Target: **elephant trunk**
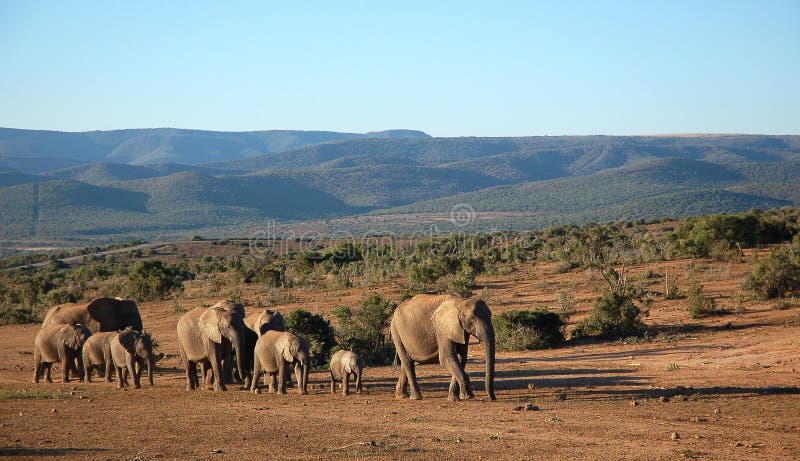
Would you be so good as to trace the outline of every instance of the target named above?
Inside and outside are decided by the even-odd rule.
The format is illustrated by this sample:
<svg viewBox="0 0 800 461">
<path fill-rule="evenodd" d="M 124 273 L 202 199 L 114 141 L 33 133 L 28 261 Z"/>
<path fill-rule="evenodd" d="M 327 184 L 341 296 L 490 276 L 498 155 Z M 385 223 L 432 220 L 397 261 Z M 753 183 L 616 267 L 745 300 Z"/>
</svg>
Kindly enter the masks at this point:
<svg viewBox="0 0 800 461">
<path fill-rule="evenodd" d="M 243 332 L 238 336 L 237 341 L 233 342 L 233 345 L 235 352 L 238 373 L 240 378 L 244 383 L 245 377 L 244 350 L 244 334 Z"/>
<path fill-rule="evenodd" d="M 356 376 L 356 393 L 360 394 L 362 391 L 362 371 L 361 367 L 359 367 L 355 370 L 357 371 Z"/>
<path fill-rule="evenodd" d="M 309 369 L 309 364 L 310 363 L 306 362 L 305 363 L 301 363 L 302 371 L 302 383 L 298 383 L 301 387 L 302 394 L 306 394 L 307 392 L 307 388 Z"/>
<path fill-rule="evenodd" d="M 494 389 L 495 357 L 495 334 L 491 322 L 484 331 L 484 334 L 479 338 L 484 347 L 485 351 L 486 368 L 485 375 L 485 387 L 487 394 L 491 400 L 496 400 Z"/>
<path fill-rule="evenodd" d="M 148 358 L 147 362 L 147 366 L 148 378 L 150 386 L 153 387 L 154 385 L 154 378 L 155 358 L 151 354 Z"/>
</svg>

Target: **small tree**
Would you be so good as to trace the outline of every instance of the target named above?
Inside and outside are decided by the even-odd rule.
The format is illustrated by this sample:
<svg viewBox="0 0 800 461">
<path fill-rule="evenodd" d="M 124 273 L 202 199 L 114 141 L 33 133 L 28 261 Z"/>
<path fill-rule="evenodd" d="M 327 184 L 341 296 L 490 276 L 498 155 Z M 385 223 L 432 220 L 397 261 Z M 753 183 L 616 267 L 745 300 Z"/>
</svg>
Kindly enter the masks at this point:
<svg viewBox="0 0 800 461">
<path fill-rule="evenodd" d="M 493 322 L 495 330 L 497 347 L 504 350 L 539 349 L 550 348 L 560 346 L 564 341 L 564 323 L 558 314 L 542 309 L 533 311 L 527 310 L 515 310 L 504 312 L 494 317 Z"/>
<path fill-rule="evenodd" d="M 165 264 L 158 260 L 137 261 L 128 272 L 127 289 L 129 297 L 140 300 L 151 300 L 162 299 L 172 292 L 183 289 L 183 281 L 192 278 L 192 273 L 174 264 Z"/>
<path fill-rule="evenodd" d="M 302 309 L 297 309 L 286 316 L 286 326 L 288 331 L 304 339 L 308 344 L 314 366 L 318 366 L 324 364 L 329 358 L 331 349 L 335 344 L 334 330 L 329 321 L 319 314 L 314 314 Z"/>
<path fill-rule="evenodd" d="M 360 308 L 353 309 L 345 305 L 333 311 L 339 322 L 339 326 L 335 332 L 340 345 L 357 353 L 369 364 L 385 364 L 393 355 L 393 351 L 387 338 L 387 331 L 392 314 L 397 304 L 374 292 L 362 301 Z"/>
<path fill-rule="evenodd" d="M 590 336 L 608 339 L 615 339 L 638 335 L 643 327 L 640 319 L 641 311 L 634 303 L 628 288 L 623 266 L 619 273 L 612 268 L 602 273 L 610 288 L 597 301 L 594 309 L 591 314 L 577 325 L 572 336 L 577 338 Z"/>
<path fill-rule="evenodd" d="M 800 291 L 800 234 L 798 234 L 789 248 L 779 248 L 772 250 L 766 258 L 758 263 L 742 286 L 747 289 L 752 291 L 757 298 L 764 299 L 783 297 L 788 293 Z"/>
</svg>

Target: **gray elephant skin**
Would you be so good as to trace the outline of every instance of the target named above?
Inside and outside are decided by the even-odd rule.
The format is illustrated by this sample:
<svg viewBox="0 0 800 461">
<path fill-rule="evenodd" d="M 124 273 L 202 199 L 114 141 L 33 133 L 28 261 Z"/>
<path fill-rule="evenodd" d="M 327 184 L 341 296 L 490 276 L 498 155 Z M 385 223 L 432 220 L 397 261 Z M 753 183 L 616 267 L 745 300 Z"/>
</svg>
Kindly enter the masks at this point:
<svg viewBox="0 0 800 461">
<path fill-rule="evenodd" d="M 255 393 L 259 393 L 258 384 L 261 371 L 265 371 L 270 392 L 276 392 L 280 394 L 286 394 L 286 380 L 288 376 L 288 369 L 290 365 L 294 365 L 295 375 L 298 382 L 298 394 L 306 394 L 309 370 L 309 354 L 307 344 L 292 333 L 287 332 L 267 331 L 258 339 L 254 352 L 254 360 L 253 377 L 250 390 Z"/>
<path fill-rule="evenodd" d="M 79 380 L 83 381 L 84 368 L 82 354 L 82 348 L 91 333 L 83 324 L 58 324 L 44 327 L 37 333 L 34 346 L 34 382 L 38 383 L 44 371 L 46 381 L 51 383 L 51 367 L 53 363 L 60 362 L 62 369 L 62 381 L 67 384 L 70 380 L 69 375 L 70 371 L 74 371 Z"/>
<path fill-rule="evenodd" d="M 265 310 L 255 312 L 249 316 L 247 316 L 246 325 L 260 337 L 262 335 L 267 331 L 286 331 L 285 317 L 280 312 L 269 309 L 263 309 Z"/>
<path fill-rule="evenodd" d="M 114 369 L 114 363 L 111 354 L 111 341 L 117 338 L 119 332 L 98 332 L 91 335 L 84 344 L 82 350 L 82 354 L 85 371 L 83 379 L 87 382 L 91 382 L 91 376 L 94 369 L 98 369 L 103 372 L 105 382 L 111 383 L 111 376 Z"/>
<path fill-rule="evenodd" d="M 243 308 L 227 308 L 218 304 L 209 308 L 199 307 L 188 312 L 179 319 L 177 326 L 177 333 L 181 358 L 186 369 L 187 389 L 192 391 L 200 385 L 197 375 L 197 368 L 199 364 L 207 387 L 213 383 L 213 390 L 227 390 L 223 377 L 223 360 L 227 360 L 232 350 L 235 354 L 239 376 L 246 376 L 242 366 L 244 362 L 242 355 L 244 349 L 245 331 Z M 207 367 L 211 367 L 211 375 L 206 373 Z"/>
<path fill-rule="evenodd" d="M 95 299 L 88 303 L 70 303 L 55 306 L 49 309 L 43 322 L 43 326 L 58 324 L 75 324 L 79 323 L 86 326 L 93 333 L 103 331 L 117 331 L 129 327 L 139 331 L 144 330 L 139 310 L 135 302 L 130 300 L 123 300 L 114 298 L 102 297 Z"/>
<path fill-rule="evenodd" d="M 153 379 L 154 375 L 155 361 L 152 338 L 147 332 L 141 333 L 129 328 L 117 334 L 115 338 L 110 341 L 110 351 L 115 367 L 118 380 L 117 388 L 127 387 L 127 375 L 132 376 L 135 389 L 141 388 L 140 380 L 141 374 L 146 367 L 151 388 L 154 384 Z"/>
<path fill-rule="evenodd" d="M 349 379 L 352 374 L 356 381 L 356 393 L 361 395 L 362 389 L 362 378 L 364 365 L 360 357 L 353 352 L 345 350 L 338 350 L 331 358 L 330 362 L 331 384 L 330 388 L 331 394 L 335 394 L 335 385 L 336 381 L 342 381 L 342 392 L 346 397 L 349 393 Z"/>
<path fill-rule="evenodd" d="M 400 398 L 406 397 L 406 386 L 410 385 L 410 398 L 420 399 L 421 395 L 415 372 L 415 363 L 438 363 L 452 375 L 448 396 L 449 400 L 474 398 L 474 394 L 468 376 L 465 372 L 469 335 L 476 337 L 484 345 L 486 362 L 485 389 L 490 399 L 495 401 L 494 384 L 495 352 L 495 334 L 491 318 L 491 312 L 484 300 L 474 299 L 465 299 L 456 295 L 418 295 L 403 302 L 396 308 L 390 324 L 391 334 L 402 369 L 396 386 L 395 397 Z"/>
</svg>

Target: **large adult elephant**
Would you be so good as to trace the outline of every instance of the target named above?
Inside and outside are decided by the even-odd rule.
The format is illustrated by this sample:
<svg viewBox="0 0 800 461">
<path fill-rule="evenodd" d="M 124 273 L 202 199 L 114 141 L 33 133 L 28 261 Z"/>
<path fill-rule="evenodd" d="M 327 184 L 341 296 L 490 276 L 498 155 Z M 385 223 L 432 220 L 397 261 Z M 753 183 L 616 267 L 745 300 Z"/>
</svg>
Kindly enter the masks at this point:
<svg viewBox="0 0 800 461">
<path fill-rule="evenodd" d="M 93 333 L 103 331 L 117 331 L 129 327 L 138 331 L 144 330 L 137 304 L 131 300 L 103 297 L 95 299 L 88 303 L 71 303 L 54 306 L 47 311 L 42 327 L 57 324 L 75 324 L 79 323 L 86 326 Z"/>
<path fill-rule="evenodd" d="M 207 377 L 213 379 L 213 389 L 218 390 L 227 390 L 223 377 L 223 360 L 230 356 L 231 349 L 235 354 L 239 376 L 245 376 L 242 353 L 244 349 L 245 331 L 243 309 L 231 308 L 216 305 L 208 308 L 198 307 L 184 314 L 179 320 L 177 326 L 177 333 L 181 357 L 186 369 L 187 389 L 192 390 L 199 386 L 197 375 L 197 365 L 199 364 L 207 385 L 211 379 L 205 379 L 205 370 L 210 366 L 213 374 Z"/>
<path fill-rule="evenodd" d="M 474 396 L 468 376 L 465 372 L 469 335 L 475 336 L 484 346 L 486 361 L 485 384 L 486 391 L 490 399 L 494 400 L 495 335 L 489 307 L 482 299 L 467 299 L 454 295 L 418 295 L 398 305 L 394 313 L 390 325 L 392 337 L 402 369 L 396 387 L 395 398 L 406 398 L 406 384 L 410 385 L 411 398 L 420 399 L 421 395 L 415 373 L 415 363 L 432 363 L 438 360 L 442 367 L 448 370 L 452 376 L 448 396 L 449 400 L 474 398 Z M 459 391 L 457 397 L 456 387 Z"/>
</svg>

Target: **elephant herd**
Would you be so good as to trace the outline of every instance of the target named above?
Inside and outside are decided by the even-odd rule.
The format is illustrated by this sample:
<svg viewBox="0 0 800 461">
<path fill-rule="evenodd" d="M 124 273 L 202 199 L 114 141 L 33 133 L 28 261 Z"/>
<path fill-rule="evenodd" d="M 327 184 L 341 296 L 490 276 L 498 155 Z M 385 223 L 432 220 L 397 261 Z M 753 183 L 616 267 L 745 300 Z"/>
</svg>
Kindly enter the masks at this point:
<svg viewBox="0 0 800 461">
<path fill-rule="evenodd" d="M 226 299 L 209 307 L 199 307 L 185 313 L 177 322 L 177 336 L 181 359 L 185 369 L 187 390 L 203 388 L 225 391 L 228 383 L 239 382 L 257 394 L 262 373 L 269 392 L 285 393 L 293 366 L 299 395 L 307 393 L 310 358 L 308 344 L 301 338 L 287 331 L 284 319 L 280 313 L 267 309 L 246 316 L 243 305 Z M 132 377 L 135 387 L 139 389 L 141 372 L 146 368 L 151 387 L 156 358 L 153 353 L 153 341 L 145 331 L 135 301 L 100 297 L 87 304 L 64 304 L 50 309 L 36 338 L 34 353 L 35 368 L 34 381 L 39 382 L 43 372 L 50 383 L 50 364 L 61 362 L 64 382 L 69 382 L 69 372 L 74 371 L 80 380 L 90 381 L 93 369 L 99 369 L 107 382 L 111 381 L 112 370 L 116 370 L 118 387 L 126 387 L 128 374 Z M 460 400 L 474 398 L 473 390 L 465 368 L 470 335 L 476 338 L 484 345 L 486 362 L 485 387 L 488 397 L 494 401 L 495 336 L 489 308 L 483 300 L 466 299 L 456 295 L 418 295 L 399 304 L 391 319 L 390 330 L 401 370 L 395 391 L 395 398 L 422 399 L 414 365 L 437 362 L 452 375 L 447 399 Z M 341 381 L 342 393 L 348 395 L 350 377 L 354 377 L 356 393 L 362 392 L 363 361 L 352 351 L 340 350 L 330 358 L 330 391 L 335 394 L 336 381 Z"/>
<path fill-rule="evenodd" d="M 150 335 L 144 330 L 138 308 L 133 301 L 110 298 L 98 298 L 87 304 L 65 304 L 53 307 L 46 314 L 42 327 L 35 338 L 34 357 L 34 382 L 38 383 L 43 376 L 47 382 L 52 382 L 50 371 L 52 364 L 58 361 L 61 365 L 63 382 L 69 382 L 70 371 L 74 373 L 80 381 L 91 381 L 91 375 L 95 368 L 102 372 L 106 382 L 111 382 L 112 369 L 116 370 L 118 387 L 128 386 L 127 377 L 131 375 L 135 387 L 139 389 L 141 374 L 146 367 L 151 387 L 156 358 L 153 352 L 153 344 Z"/>
</svg>

